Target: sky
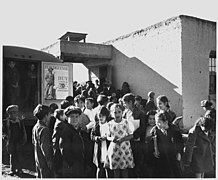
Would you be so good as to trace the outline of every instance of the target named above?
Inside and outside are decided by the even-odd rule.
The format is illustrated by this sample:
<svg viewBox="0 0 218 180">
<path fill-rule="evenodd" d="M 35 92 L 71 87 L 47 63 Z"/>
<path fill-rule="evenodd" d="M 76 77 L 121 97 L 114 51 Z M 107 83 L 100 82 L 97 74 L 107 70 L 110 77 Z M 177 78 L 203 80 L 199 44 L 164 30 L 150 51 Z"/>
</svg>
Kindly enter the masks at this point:
<svg viewBox="0 0 218 180">
<path fill-rule="evenodd" d="M 87 33 L 87 42 L 97 43 L 101 43 L 118 37 L 149 26 L 172 17 L 183 14 L 197 17 L 213 21 L 217 21 L 218 17 L 216 0 L 209 0 L 205 1 L 199 0 L 185 0 L 181 1 L 171 0 L 154 0 L 150 1 L 146 0 L 79 0 L 35 0 L 37 1 L 29 0 L 8 0 L 6 1 L 0 0 L 0 16 L 2 24 L 0 32 L 1 32 L 1 42 L 5 45 L 11 45 L 40 49 L 58 41 L 56 40 L 68 31 L 76 32 Z"/>
<path fill-rule="evenodd" d="M 150 1 L 146 0 L 68 0 L 18 0 L 8 0 L 6 1 L 0 0 L 0 17 L 1 21 L 0 36 L 0 41 L 1 45 L 8 45 L 26 47 L 39 50 L 57 41 L 59 37 L 60 37 L 68 31 L 83 33 L 87 33 L 86 42 L 95 43 L 101 43 L 118 37 L 149 26 L 178 15 L 188 15 L 212 21 L 217 21 L 218 17 L 216 0 L 209 0 L 205 1 L 201 0 L 185 0 L 181 1 L 175 0 L 154 0 Z"/>
</svg>

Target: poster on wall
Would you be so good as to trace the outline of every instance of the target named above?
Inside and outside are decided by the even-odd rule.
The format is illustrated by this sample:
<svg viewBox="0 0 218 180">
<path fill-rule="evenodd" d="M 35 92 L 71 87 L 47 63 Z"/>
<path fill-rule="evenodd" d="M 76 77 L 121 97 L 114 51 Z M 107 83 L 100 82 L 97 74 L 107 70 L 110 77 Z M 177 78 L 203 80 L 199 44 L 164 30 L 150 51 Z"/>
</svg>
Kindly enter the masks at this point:
<svg viewBox="0 0 218 180">
<path fill-rule="evenodd" d="M 66 98 L 69 94 L 69 89 L 70 91 L 69 84 L 70 81 L 69 76 L 69 65 L 60 63 L 43 63 L 42 67 L 43 79 L 43 90 L 44 96 L 43 96 L 45 100 L 61 100 Z"/>
</svg>

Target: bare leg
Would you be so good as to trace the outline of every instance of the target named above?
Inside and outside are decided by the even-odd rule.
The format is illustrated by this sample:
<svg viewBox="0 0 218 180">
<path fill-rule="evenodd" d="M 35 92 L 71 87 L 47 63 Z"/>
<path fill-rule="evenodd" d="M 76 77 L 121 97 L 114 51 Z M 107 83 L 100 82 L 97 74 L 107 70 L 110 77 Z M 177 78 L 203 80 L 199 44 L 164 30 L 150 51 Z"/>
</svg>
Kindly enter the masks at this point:
<svg viewBox="0 0 218 180">
<path fill-rule="evenodd" d="M 201 173 L 195 173 L 195 177 L 198 178 L 204 178 L 202 176 L 204 175 Z"/>
</svg>

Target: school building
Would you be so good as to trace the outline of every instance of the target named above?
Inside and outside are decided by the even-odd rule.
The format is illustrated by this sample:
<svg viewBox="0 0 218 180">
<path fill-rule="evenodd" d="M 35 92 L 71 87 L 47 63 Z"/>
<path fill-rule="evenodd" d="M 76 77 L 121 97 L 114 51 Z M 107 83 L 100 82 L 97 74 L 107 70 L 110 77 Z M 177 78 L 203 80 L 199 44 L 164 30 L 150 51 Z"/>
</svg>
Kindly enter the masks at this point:
<svg viewBox="0 0 218 180">
<path fill-rule="evenodd" d="M 43 103 L 48 104 L 52 102 L 60 102 L 64 96 L 72 94 L 72 84 L 74 77 L 72 76 L 73 64 L 78 63 L 82 63 L 87 69 L 89 80 L 94 80 L 97 78 L 105 78 L 114 85 L 116 89 L 120 89 L 123 82 L 128 82 L 131 90 L 134 94 L 147 98 L 147 93 L 151 90 L 155 92 L 156 96 L 164 94 L 168 97 L 170 101 L 171 109 L 176 112 L 177 116 L 183 116 L 183 124 L 185 129 L 190 128 L 198 117 L 204 114 L 203 110 L 200 106 L 200 101 L 204 99 L 209 99 L 213 101 L 215 106 L 216 98 L 216 34 L 216 23 L 209 21 L 193 17 L 181 15 L 156 24 L 148 27 L 100 44 L 88 43 L 86 41 L 87 34 L 81 33 L 67 32 L 54 43 L 45 48 L 41 49 L 41 53 L 52 56 L 52 59 L 49 63 L 46 57 L 33 60 L 32 54 L 24 53 L 16 53 L 12 52 L 8 53 L 3 52 L 4 60 L 15 59 L 19 66 L 19 62 L 23 62 L 23 67 L 28 58 L 31 62 L 35 62 L 38 68 L 38 90 L 42 92 L 38 94 L 37 103 Z M 45 89 L 44 78 L 49 66 L 53 67 L 54 71 L 60 80 L 56 86 L 58 94 L 56 100 L 45 99 L 43 90 Z M 15 47 L 5 47 L 5 49 L 10 49 Z"/>
</svg>

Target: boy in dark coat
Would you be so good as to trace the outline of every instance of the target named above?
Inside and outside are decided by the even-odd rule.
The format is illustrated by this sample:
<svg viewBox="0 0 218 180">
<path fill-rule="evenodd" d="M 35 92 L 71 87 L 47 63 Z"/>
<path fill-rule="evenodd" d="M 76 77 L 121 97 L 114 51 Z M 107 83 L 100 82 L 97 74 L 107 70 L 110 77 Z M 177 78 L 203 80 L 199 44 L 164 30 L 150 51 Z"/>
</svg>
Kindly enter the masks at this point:
<svg viewBox="0 0 218 180">
<path fill-rule="evenodd" d="M 159 178 L 176 177 L 181 177 L 181 171 L 180 167 L 179 162 L 181 159 L 182 154 L 183 150 L 183 145 L 182 136 L 179 130 L 173 126 L 174 125 L 169 126 L 166 115 L 162 112 L 158 112 L 155 116 L 155 118 L 156 126 L 150 131 L 152 132 L 153 148 L 154 155 L 156 158 L 152 164 L 154 165 L 153 168 L 154 176 Z"/>
<path fill-rule="evenodd" d="M 59 141 L 63 131 L 65 127 L 67 122 L 65 121 L 64 114 L 64 110 L 62 109 L 56 109 L 54 113 L 54 117 L 56 118 L 56 123 L 55 121 L 54 129 L 52 137 L 53 149 L 53 159 L 54 173 L 55 177 L 62 177 L 63 173 L 62 171 L 63 165 L 63 155 L 62 157 L 61 152 L 59 146 Z"/>
<path fill-rule="evenodd" d="M 214 121 L 210 118 L 201 117 L 196 123 L 189 131 L 188 139 L 186 145 L 184 156 L 184 162 L 186 166 L 190 166 L 192 170 L 195 174 L 195 177 L 199 178 L 203 178 L 204 177 L 204 173 L 209 172 L 215 170 L 215 151 L 216 153 L 215 146 L 216 139 L 215 138 L 216 135 L 214 131 L 213 132 Z"/>
<path fill-rule="evenodd" d="M 10 175 L 13 175 L 17 173 L 20 174 L 22 173 L 21 164 L 22 166 L 22 152 L 23 148 L 22 146 L 26 143 L 27 139 L 26 132 L 23 120 L 21 120 L 18 116 L 18 106 L 16 105 L 11 105 L 7 107 L 6 111 L 9 116 L 8 118 L 3 121 L 3 135 L 4 139 L 6 142 L 6 146 L 7 150 L 10 155 L 10 162 L 11 170 Z"/>
<path fill-rule="evenodd" d="M 39 104 L 33 111 L 33 115 L 39 119 L 33 128 L 32 135 L 32 142 L 34 146 L 35 161 L 36 165 L 36 169 L 38 173 L 38 177 L 41 178 L 48 178 L 52 177 L 52 144 L 50 131 L 48 127 L 50 118 L 50 108 L 47 106 Z"/>
<path fill-rule="evenodd" d="M 60 138 L 60 144 L 59 144 L 62 156 L 63 156 L 63 177 L 80 178 L 84 177 L 84 153 L 85 151 L 84 144 L 79 125 L 80 116 L 82 112 L 79 108 L 72 106 L 70 106 L 64 110 L 64 112 L 67 117 L 68 123 L 63 130 L 62 134 Z"/>
</svg>

